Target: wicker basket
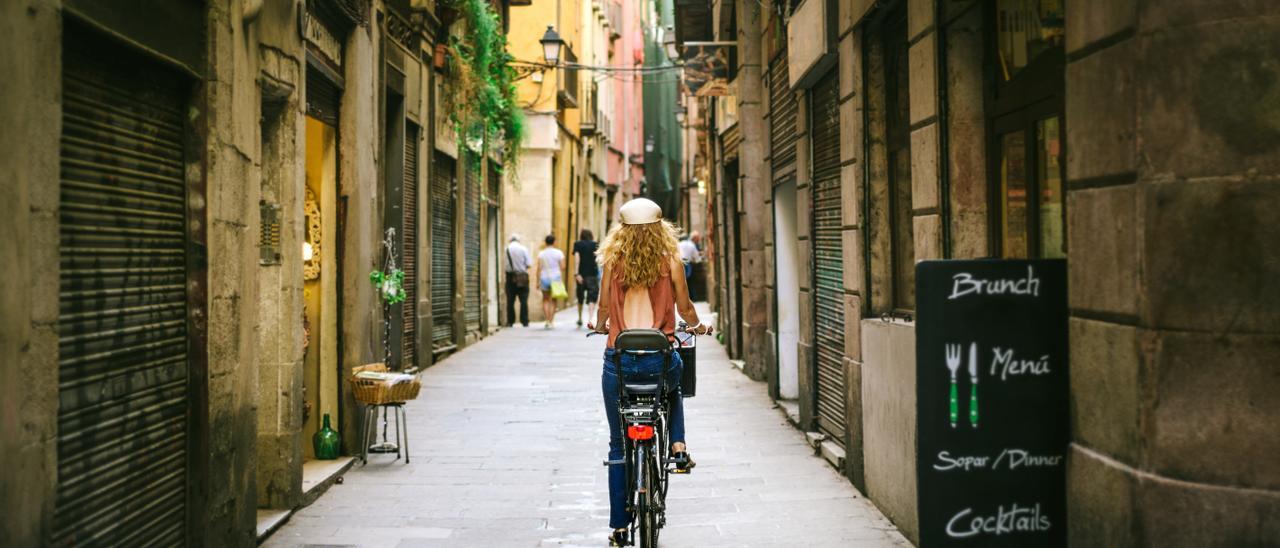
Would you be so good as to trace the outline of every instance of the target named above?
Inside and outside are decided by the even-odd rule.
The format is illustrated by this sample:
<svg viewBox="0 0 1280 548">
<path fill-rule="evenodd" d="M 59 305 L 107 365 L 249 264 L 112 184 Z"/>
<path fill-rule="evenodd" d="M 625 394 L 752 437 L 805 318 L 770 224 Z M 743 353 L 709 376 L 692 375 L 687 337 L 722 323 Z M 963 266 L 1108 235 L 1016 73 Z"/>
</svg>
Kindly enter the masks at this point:
<svg viewBox="0 0 1280 548">
<path fill-rule="evenodd" d="M 352 377 L 348 380 L 351 384 L 354 397 L 360 403 L 366 405 L 380 405 L 394 403 L 402 403 L 416 398 L 421 391 L 421 382 L 416 376 L 413 381 L 389 386 L 381 380 L 356 378 L 356 374 L 363 372 L 387 372 L 388 370 L 384 363 L 373 363 L 353 368 Z"/>
</svg>

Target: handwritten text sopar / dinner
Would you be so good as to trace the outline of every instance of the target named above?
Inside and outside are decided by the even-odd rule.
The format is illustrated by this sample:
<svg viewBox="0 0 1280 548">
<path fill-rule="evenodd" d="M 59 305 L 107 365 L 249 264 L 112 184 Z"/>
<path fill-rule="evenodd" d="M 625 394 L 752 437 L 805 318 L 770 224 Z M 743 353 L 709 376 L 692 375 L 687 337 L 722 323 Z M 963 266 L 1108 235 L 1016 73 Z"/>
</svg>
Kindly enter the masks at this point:
<svg viewBox="0 0 1280 548">
<path fill-rule="evenodd" d="M 1025 449 L 1015 448 L 1005 448 L 994 459 L 988 455 L 953 455 L 947 450 L 940 451 L 937 455 L 937 461 L 931 466 L 934 470 L 943 472 L 955 470 L 965 472 L 973 470 L 998 470 L 1003 467 L 1007 470 L 1016 470 L 1022 468 L 1032 469 L 1060 467 L 1064 461 L 1064 456 L 1060 454 L 1037 454 Z"/>
</svg>

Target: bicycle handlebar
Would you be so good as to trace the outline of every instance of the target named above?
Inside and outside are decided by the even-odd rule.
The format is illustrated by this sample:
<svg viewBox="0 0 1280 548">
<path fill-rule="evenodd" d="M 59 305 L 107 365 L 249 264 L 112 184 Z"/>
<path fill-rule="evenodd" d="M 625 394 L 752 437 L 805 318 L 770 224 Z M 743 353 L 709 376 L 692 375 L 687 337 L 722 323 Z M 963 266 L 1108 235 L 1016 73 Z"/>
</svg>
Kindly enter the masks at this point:
<svg viewBox="0 0 1280 548">
<path fill-rule="evenodd" d="M 676 332 L 697 336 L 698 334 L 690 329 L 687 323 L 683 321 L 678 321 Z M 596 335 L 606 335 L 608 332 L 596 331 L 592 325 L 588 324 L 589 331 L 585 334 L 586 339 Z M 707 330 L 705 335 L 710 335 L 712 332 L 712 326 L 703 325 Z"/>
</svg>

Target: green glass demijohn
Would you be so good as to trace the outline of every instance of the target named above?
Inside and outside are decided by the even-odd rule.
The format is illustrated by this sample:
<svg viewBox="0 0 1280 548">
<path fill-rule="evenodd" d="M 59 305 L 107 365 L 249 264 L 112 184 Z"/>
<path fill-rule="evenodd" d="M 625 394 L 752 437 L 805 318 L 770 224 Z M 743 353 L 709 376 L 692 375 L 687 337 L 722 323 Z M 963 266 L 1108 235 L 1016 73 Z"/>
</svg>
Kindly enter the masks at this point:
<svg viewBox="0 0 1280 548">
<path fill-rule="evenodd" d="M 338 458 L 340 449 L 341 441 L 339 433 L 331 428 L 329 414 L 325 413 L 323 417 L 323 427 L 314 434 L 313 439 L 313 445 L 315 457 L 320 460 L 332 460 Z"/>
</svg>

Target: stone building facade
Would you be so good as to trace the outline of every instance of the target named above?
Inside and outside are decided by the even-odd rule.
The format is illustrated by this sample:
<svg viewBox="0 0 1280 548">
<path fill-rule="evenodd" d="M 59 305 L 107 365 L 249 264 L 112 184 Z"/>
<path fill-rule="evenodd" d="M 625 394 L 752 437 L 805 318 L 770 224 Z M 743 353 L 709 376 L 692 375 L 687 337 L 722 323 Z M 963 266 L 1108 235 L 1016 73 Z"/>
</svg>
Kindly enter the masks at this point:
<svg viewBox="0 0 1280 548">
<path fill-rule="evenodd" d="M 478 330 L 449 329 L 443 351 L 437 351 L 433 311 L 442 307 L 450 317 L 483 319 L 500 290 L 480 287 L 497 248 L 478 239 L 438 277 L 432 267 L 435 247 L 456 251 L 472 244 L 464 234 L 499 233 L 501 200 L 491 181 L 472 181 L 469 173 L 445 173 L 448 128 L 436 122 L 446 76 L 436 47 L 457 25 L 455 16 L 432 0 L 210 1 L 206 2 L 28 0 L 4 3 L 1 66 L 7 75 L 0 113 L 5 124 L 3 162 L 13 170 L 4 183 L 4 319 L 0 347 L 5 377 L 0 438 L 8 465 L 0 477 L 0 543 L 14 546 L 73 543 L 126 544 L 135 536 L 182 545 L 252 546 L 258 508 L 291 509 L 305 502 L 302 462 L 312 458 L 310 439 L 325 414 L 343 435 L 346 454 L 358 453 L 359 409 L 345 380 L 353 366 L 381 361 L 400 368 L 427 366 L 497 327 L 481 320 Z M 387 265 L 382 243 L 388 228 L 411 295 L 406 304 L 384 309 L 368 274 Z M 446 233 L 432 223 L 445 213 L 459 225 Z M 463 230 L 473 216 L 482 228 Z"/>
<path fill-rule="evenodd" d="M 1279 294 L 1264 281 L 1280 274 L 1275 242 L 1277 127 L 1273 120 L 1277 51 L 1275 10 L 1260 3 L 1039 1 L 821 0 L 758 2 L 718 0 L 676 10 L 685 41 L 736 41 L 738 64 L 731 95 L 710 106 L 716 137 L 706 148 L 713 161 L 711 230 L 718 274 L 716 304 L 727 346 L 750 377 L 764 381 L 816 447 L 909 536 L 918 540 L 916 497 L 914 263 L 933 258 L 1066 257 L 1069 271 L 1072 441 L 1067 462 L 1070 543 L 1079 546 L 1251 544 L 1276 539 L 1280 500 L 1274 453 L 1277 378 Z"/>
</svg>

